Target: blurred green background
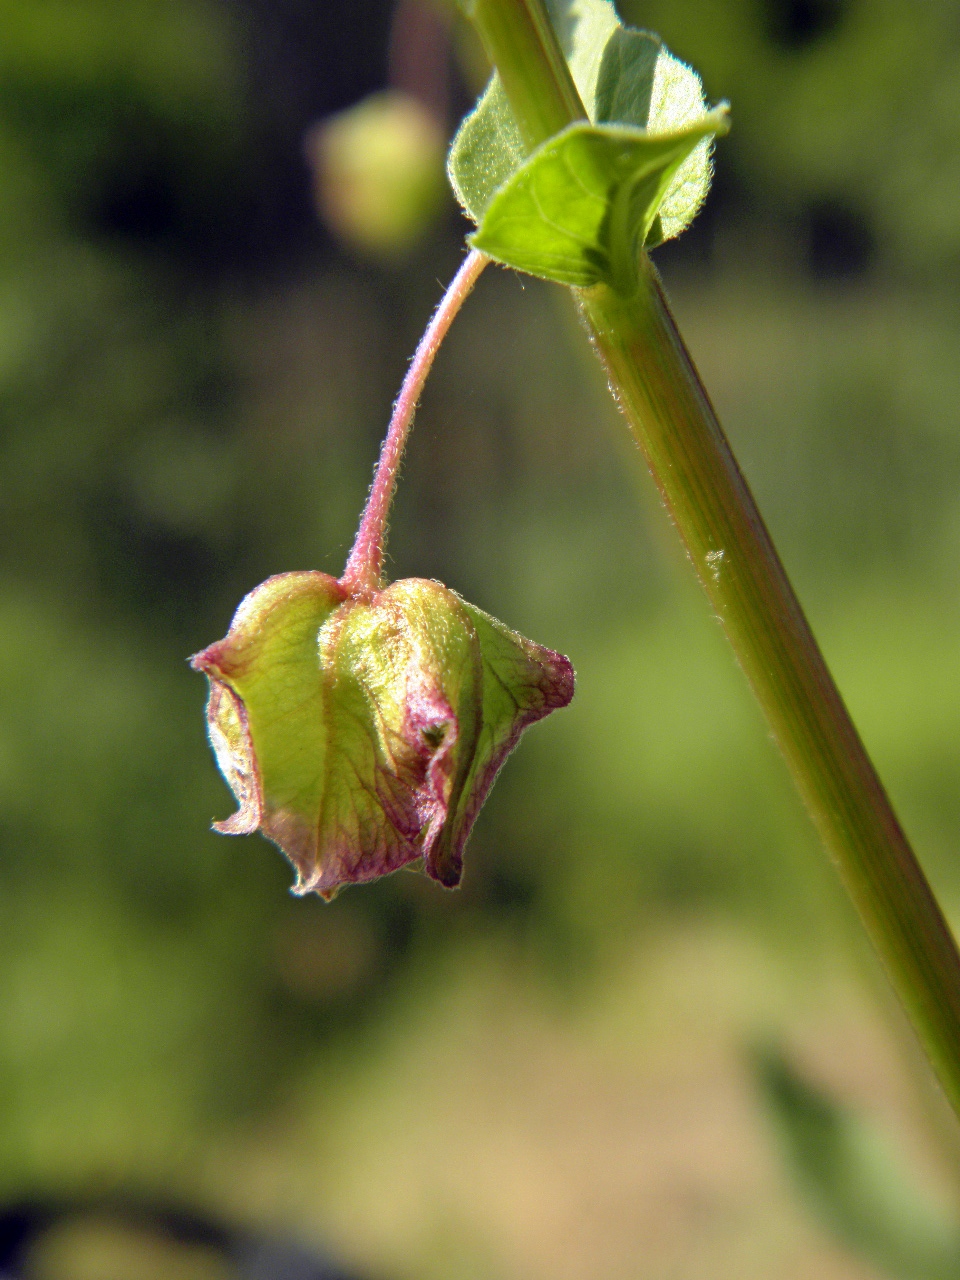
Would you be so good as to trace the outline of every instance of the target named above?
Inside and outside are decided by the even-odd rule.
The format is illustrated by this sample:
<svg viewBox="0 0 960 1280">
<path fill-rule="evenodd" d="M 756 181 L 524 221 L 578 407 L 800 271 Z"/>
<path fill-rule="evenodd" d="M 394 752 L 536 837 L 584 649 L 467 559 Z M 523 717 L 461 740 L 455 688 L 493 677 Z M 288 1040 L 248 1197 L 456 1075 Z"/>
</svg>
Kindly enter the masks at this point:
<svg viewBox="0 0 960 1280">
<path fill-rule="evenodd" d="M 882 1275 L 817 1223 L 783 1169 L 750 1068 L 750 1045 L 773 1036 L 819 1084 L 896 1134 L 916 1183 L 950 1216 L 960 1202 L 956 1137 L 934 1095 L 604 386 L 564 291 L 490 269 L 455 325 L 425 395 L 402 478 L 390 546 L 393 575 L 437 577 L 533 639 L 571 655 L 579 674 L 575 704 L 530 733 L 498 783 L 473 836 L 459 893 L 407 872 L 325 903 L 289 897 L 290 870 L 267 842 L 211 834 L 232 806 L 203 737 L 204 684 L 184 659 L 225 632 L 239 598 L 268 574 L 301 567 L 341 572 L 391 403 L 422 328 L 459 260 L 465 227 L 441 183 L 441 150 L 485 74 L 477 47 L 451 12 L 412 0 L 0 0 L 0 1198 L 151 1198 L 325 1248 L 365 1275 L 393 1280 L 739 1280 Z M 693 230 L 656 254 L 682 326 L 850 706 L 949 913 L 960 915 L 960 19 L 951 0 L 624 0 L 623 18 L 654 29 L 733 107 L 734 133 L 718 149 L 715 189 Z M 31 1255 L 37 1280 L 218 1276 L 193 1255 L 146 1255 L 78 1228 Z M 359 117 L 335 115 L 385 88 Z"/>
</svg>

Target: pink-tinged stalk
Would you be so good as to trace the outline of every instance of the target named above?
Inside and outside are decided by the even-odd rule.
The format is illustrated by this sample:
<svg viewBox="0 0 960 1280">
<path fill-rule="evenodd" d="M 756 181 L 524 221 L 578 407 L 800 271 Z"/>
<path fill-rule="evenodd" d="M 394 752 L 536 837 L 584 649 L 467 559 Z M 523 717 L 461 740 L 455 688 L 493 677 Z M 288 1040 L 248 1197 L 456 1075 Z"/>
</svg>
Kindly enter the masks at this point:
<svg viewBox="0 0 960 1280">
<path fill-rule="evenodd" d="M 386 524 L 395 488 L 400 463 L 421 393 L 437 353 L 457 313 L 490 259 L 474 249 L 469 253 L 444 295 L 418 346 L 396 401 L 371 488 L 354 544 L 340 582 L 352 596 L 381 589 Z"/>
</svg>

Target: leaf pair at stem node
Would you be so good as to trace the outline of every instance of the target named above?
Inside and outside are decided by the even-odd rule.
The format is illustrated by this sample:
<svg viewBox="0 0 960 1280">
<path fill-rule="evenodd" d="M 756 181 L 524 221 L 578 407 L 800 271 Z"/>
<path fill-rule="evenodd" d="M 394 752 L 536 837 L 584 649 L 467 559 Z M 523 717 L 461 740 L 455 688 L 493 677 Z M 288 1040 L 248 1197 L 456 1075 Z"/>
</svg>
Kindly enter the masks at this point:
<svg viewBox="0 0 960 1280">
<path fill-rule="evenodd" d="M 447 172 L 464 209 L 479 226 L 470 243 L 498 262 L 543 278 L 582 288 L 604 283 L 627 296 L 638 288 L 638 254 L 680 233 L 692 221 L 710 188 L 712 140 L 730 129 L 726 104 L 708 111 L 698 74 L 670 54 L 654 34 L 623 27 L 608 0 L 573 0 L 557 16 L 568 62 L 589 119 L 573 123 L 529 153 L 499 77 L 495 74 L 474 112 L 464 121 L 451 149 Z"/>
</svg>

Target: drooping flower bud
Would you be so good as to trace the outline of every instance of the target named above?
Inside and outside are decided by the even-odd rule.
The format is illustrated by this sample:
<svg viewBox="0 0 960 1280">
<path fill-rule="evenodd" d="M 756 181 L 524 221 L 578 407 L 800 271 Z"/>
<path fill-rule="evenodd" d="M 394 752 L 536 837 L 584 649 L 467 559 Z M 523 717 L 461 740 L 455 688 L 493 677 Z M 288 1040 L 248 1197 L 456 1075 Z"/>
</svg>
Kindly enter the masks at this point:
<svg viewBox="0 0 960 1280">
<path fill-rule="evenodd" d="M 208 734 L 220 768 L 239 804 L 238 812 L 214 828 L 226 834 L 263 833 L 280 847 L 297 870 L 296 894 L 316 891 L 329 900 L 343 884 L 369 881 L 422 857 L 427 873 L 451 888 L 461 880 L 463 848 L 480 808 L 504 760 L 526 727 L 572 700 L 574 676 L 569 659 L 520 637 L 437 582 L 411 578 L 356 597 L 337 580 L 321 572 L 292 572 L 268 579 L 242 601 L 226 637 L 193 657 L 192 666 L 209 677 Z"/>
</svg>

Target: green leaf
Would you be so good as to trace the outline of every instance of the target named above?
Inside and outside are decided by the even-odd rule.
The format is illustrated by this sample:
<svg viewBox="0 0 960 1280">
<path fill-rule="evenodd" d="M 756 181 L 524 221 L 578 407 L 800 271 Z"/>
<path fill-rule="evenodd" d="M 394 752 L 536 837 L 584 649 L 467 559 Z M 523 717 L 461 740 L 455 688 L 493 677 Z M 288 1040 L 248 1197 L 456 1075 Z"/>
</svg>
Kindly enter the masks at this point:
<svg viewBox="0 0 960 1280">
<path fill-rule="evenodd" d="M 707 112 L 701 81 L 693 69 L 664 51 L 658 58 L 652 87 L 647 128 L 654 135 L 693 128 L 708 115 L 716 116 L 722 112 L 722 124 L 712 136 L 722 136 L 729 132 L 729 107 L 721 103 L 713 112 Z M 659 239 L 647 236 L 646 247 L 651 248 L 662 241 L 676 237 L 692 222 L 708 193 L 712 176 L 711 149 L 713 139 L 708 133 L 675 172 L 661 202 L 659 213 L 661 232 Z"/>
<path fill-rule="evenodd" d="M 757 1058 L 758 1079 L 776 1127 L 785 1159 L 810 1205 L 826 1227 L 888 1274 L 903 1280 L 954 1280 L 960 1273 L 960 1228 L 923 1194 L 906 1173 L 892 1145 L 879 1130 L 805 1081 L 776 1049 L 766 1049 Z"/>
<path fill-rule="evenodd" d="M 664 53 L 660 39 L 652 34 L 618 26 L 609 36 L 597 66 L 591 119 L 597 122 L 613 122 L 632 125 L 645 130 L 648 126 L 657 62 Z M 665 55 L 671 62 L 675 62 L 671 55 Z"/>
<path fill-rule="evenodd" d="M 571 701 L 574 675 L 568 660 L 511 632 L 438 583 L 415 579 L 398 582 L 368 597 L 351 597 L 337 580 L 318 572 L 280 574 L 253 590 L 240 606 L 226 638 L 194 656 L 192 664 L 209 677 L 208 730 L 217 761 L 240 806 L 236 814 L 214 827 L 226 835 L 260 831 L 279 846 L 297 869 L 296 893 L 315 891 L 330 899 L 343 884 L 367 881 L 422 858 L 428 873 L 450 887 L 460 882 L 464 844 L 484 799 L 506 757 L 528 725 Z"/>
<path fill-rule="evenodd" d="M 448 156 L 447 173 L 457 199 L 474 222 L 479 223 L 492 196 L 523 162 L 527 154 L 523 139 L 510 108 L 499 77 L 494 74 L 473 112 L 464 119 L 455 137 Z"/>
<path fill-rule="evenodd" d="M 549 9 L 591 123 L 620 123 L 658 134 L 681 132 L 707 113 L 701 83 L 695 72 L 668 52 L 656 35 L 622 26 L 609 0 L 554 0 Z M 526 161 L 525 146 L 498 78 L 495 74 L 474 111 L 465 119 L 454 140 L 448 158 L 448 174 L 455 193 L 469 216 L 479 225 L 495 194 Z M 711 175 L 709 134 L 705 136 L 674 173 L 662 196 L 659 222 L 646 240 L 650 246 L 680 233 L 693 219 L 708 191 Z"/>
<path fill-rule="evenodd" d="M 471 243 L 478 249 L 506 265 L 564 284 L 586 287 L 605 281 L 624 293 L 635 288 L 637 255 L 646 241 L 678 170 L 703 140 L 726 129 L 726 114 L 721 107 L 679 132 L 653 135 L 644 130 L 616 124 L 574 124 L 538 149 L 495 194 Z"/>
<path fill-rule="evenodd" d="M 547 6 L 560 43 L 589 118 L 596 121 L 595 100 L 598 77 L 608 43 L 612 36 L 623 28 L 613 3 L 608 0 L 548 0 Z M 659 48 L 660 42 L 656 35 L 651 38 Z"/>
<path fill-rule="evenodd" d="M 463 121 L 451 145 L 447 165 L 448 177 L 458 200 L 475 223 L 479 223 L 494 193 L 526 159 L 528 153 L 498 76 L 494 73 L 476 107 Z M 590 116 L 601 62 L 607 42 L 620 25 L 613 5 L 607 0 L 553 0 L 548 5 L 557 34 L 585 108 Z"/>
</svg>

